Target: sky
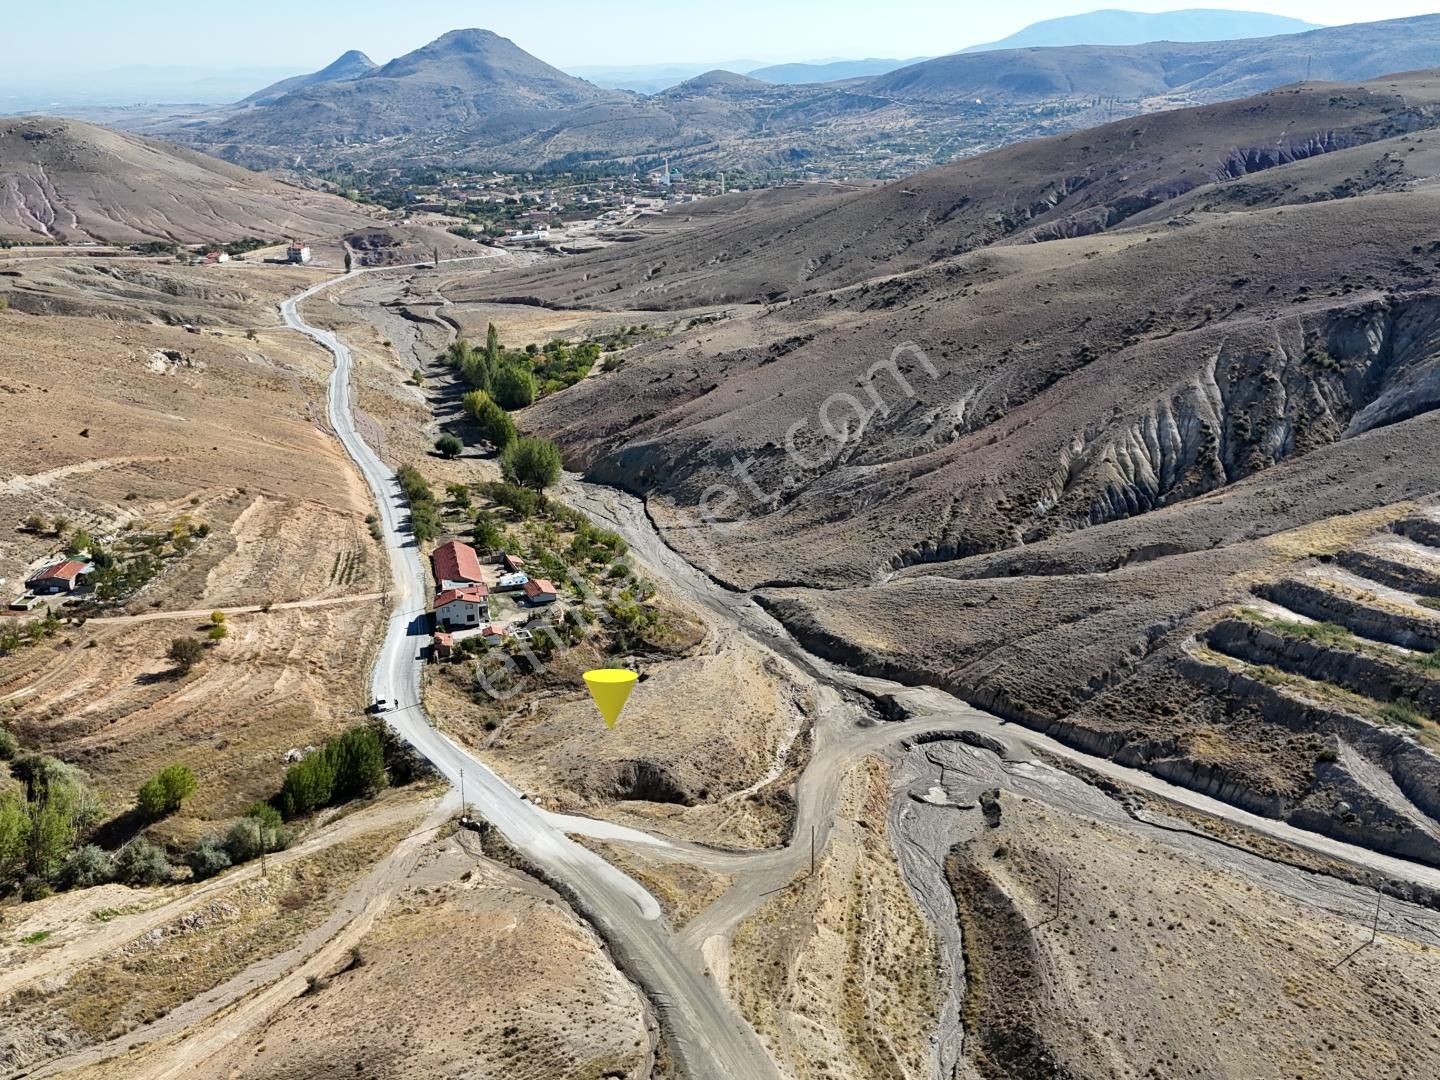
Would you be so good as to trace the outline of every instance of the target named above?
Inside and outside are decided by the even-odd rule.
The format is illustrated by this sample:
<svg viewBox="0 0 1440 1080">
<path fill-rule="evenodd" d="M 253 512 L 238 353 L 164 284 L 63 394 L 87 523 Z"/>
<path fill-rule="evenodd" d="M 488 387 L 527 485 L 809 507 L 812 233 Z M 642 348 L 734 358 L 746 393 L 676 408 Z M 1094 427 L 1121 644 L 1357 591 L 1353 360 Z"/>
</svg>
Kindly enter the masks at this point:
<svg viewBox="0 0 1440 1080">
<path fill-rule="evenodd" d="M 381 63 L 455 28 L 480 27 L 500 33 L 543 60 L 560 67 L 718 61 L 740 57 L 765 63 L 839 57 L 905 57 L 940 54 L 1003 37 L 1034 21 L 1111 6 L 1148 12 L 1193 6 L 1262 10 L 1327 24 L 1394 18 L 1440 10 L 1440 0 L 1374 0 L 1359 6 L 1351 0 L 1182 0 L 1156 3 L 1145 0 L 1012 0 L 1008 3 L 958 3 L 954 0 L 722 0 L 528 0 L 505 3 L 451 0 L 52 0 L 43 47 L 24 48 L 12 37 L 0 68 L 0 93 L 52 87 L 59 78 L 139 65 L 201 66 L 219 72 L 232 69 L 305 71 L 322 67 L 348 48 L 359 48 Z M 9 0 L 15 9 L 27 6 L 27 0 Z"/>
</svg>

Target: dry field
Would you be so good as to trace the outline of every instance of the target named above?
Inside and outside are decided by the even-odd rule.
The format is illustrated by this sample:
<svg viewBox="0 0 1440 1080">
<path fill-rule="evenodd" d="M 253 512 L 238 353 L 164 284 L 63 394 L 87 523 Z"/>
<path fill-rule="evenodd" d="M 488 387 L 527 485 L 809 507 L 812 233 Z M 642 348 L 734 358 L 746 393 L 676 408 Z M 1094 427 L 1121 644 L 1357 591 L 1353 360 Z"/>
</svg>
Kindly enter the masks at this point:
<svg viewBox="0 0 1440 1080">
<path fill-rule="evenodd" d="M 581 673 L 606 659 L 584 644 L 556 655 L 543 679 L 533 680 L 521 695 L 500 705 L 462 691 L 451 678 L 433 677 L 427 685 L 427 704 L 438 725 L 471 747 L 496 770 L 552 809 L 603 817 L 685 839 L 743 848 L 776 846 L 788 838 L 793 812 L 791 787 L 796 756 L 803 754 L 811 704 L 801 688 L 791 684 L 776 665 L 738 637 L 723 637 L 682 658 L 661 658 L 639 665 L 643 676 L 614 729 L 607 730 L 582 684 Z"/>
<path fill-rule="evenodd" d="M 1348 954 L 1368 941 L 1371 913 L 1363 902 L 1341 903 L 1344 915 L 1290 901 L 1174 848 L 1157 835 L 1154 841 L 1018 799 L 1004 799 L 1001 825 L 956 848 L 947 865 L 965 936 L 968 977 L 964 1010 L 970 1053 L 982 1077 L 1049 1074 L 1085 1079 L 1120 1075 L 1271 1080 L 1370 1077 L 1417 1079 L 1434 1075 L 1440 1050 L 1433 1027 L 1440 948 L 1410 927 L 1402 912 L 1382 913 L 1379 940 L 1342 964 Z M 1058 918 L 1054 918 L 1057 873 L 1062 883 Z"/>
<path fill-rule="evenodd" d="M 8 479 L 0 482 L 0 517 L 17 525 L 36 514 L 47 522 L 42 533 L 12 529 L 0 537 L 0 571 L 9 594 L 33 567 L 58 552 L 63 539 L 50 534 L 58 517 L 97 536 L 169 535 L 176 527 L 196 534 L 188 553 L 163 560 L 164 570 L 122 608 L 80 626 L 68 625 L 53 639 L 0 658 L 0 720 L 26 742 L 74 761 L 92 773 L 112 813 L 124 810 L 147 771 L 173 760 L 185 761 L 201 776 L 201 790 L 173 829 L 186 834 L 273 791 L 289 747 L 317 743 L 358 715 L 370 642 L 378 641 L 385 559 L 364 523 L 369 496 L 322 424 L 328 356 L 296 335 L 263 328 L 251 340 L 237 327 L 219 336 L 151 323 L 137 306 L 130 322 L 0 311 L 0 399 L 26 422 L 10 425 L 0 453 Z M 190 675 L 171 677 L 164 655 L 171 638 L 207 630 L 210 609 L 274 604 L 272 611 L 230 614 L 228 635 Z M 234 320 L 275 321 L 271 301 L 310 275 L 275 282 L 249 267 L 209 269 L 241 284 Z M 111 276 L 99 275 L 111 290 L 105 303 L 128 303 Z M 24 263 L 25 281 L 45 276 L 33 262 Z M 335 602 L 315 607 L 284 606 L 314 600 Z"/>
<path fill-rule="evenodd" d="M 8 1034 L 4 1063 L 14 1069 L 106 1042 L 161 1019 L 191 1000 L 300 943 L 336 910 L 348 888 L 410 832 L 419 818 L 411 802 L 398 820 L 314 849 L 276 858 L 264 874 L 229 875 L 203 888 L 191 903 L 183 889 L 133 891 L 119 886 L 74 894 L 36 905 L 20 929 L 43 925 L 46 939 L 12 954 L 11 963 L 23 963 L 29 954 L 57 949 L 56 969 L 12 986 L 0 1005 L 0 1021 Z"/>
<path fill-rule="evenodd" d="M 646 1001 L 614 968 L 600 942 L 551 891 L 496 863 L 475 857 L 477 837 L 459 834 L 431 843 L 397 895 L 355 948 L 324 969 L 315 988 L 278 1002 L 274 1011 L 259 1014 L 243 1006 L 223 1023 L 218 1039 L 204 1029 L 121 1060 L 63 1074 L 71 1080 L 139 1080 L 160 1075 L 165 1068 L 247 1080 L 338 1080 L 362 1075 L 411 1080 L 447 1077 L 504 1080 L 550 1080 L 562 1077 L 637 1080 L 650 1076 L 655 1032 Z"/>
<path fill-rule="evenodd" d="M 721 973 L 731 996 L 768 1046 L 785 1077 L 803 1080 L 840 1076 L 857 1080 L 922 1080 L 930 1075 L 930 1035 L 935 1023 L 939 989 L 935 939 L 900 876 L 884 823 L 890 795 L 887 765 L 871 757 L 854 766 L 843 783 L 836 825 L 813 879 L 803 876 L 763 905 L 735 931 L 726 972 Z"/>
</svg>

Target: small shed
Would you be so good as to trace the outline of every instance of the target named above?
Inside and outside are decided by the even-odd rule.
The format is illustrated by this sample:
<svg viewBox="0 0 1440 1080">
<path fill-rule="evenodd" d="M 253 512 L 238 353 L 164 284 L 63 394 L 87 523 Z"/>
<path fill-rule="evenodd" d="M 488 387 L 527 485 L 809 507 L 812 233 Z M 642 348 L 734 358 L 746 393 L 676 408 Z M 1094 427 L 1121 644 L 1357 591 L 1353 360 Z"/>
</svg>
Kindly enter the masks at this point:
<svg viewBox="0 0 1440 1080">
<path fill-rule="evenodd" d="M 558 597 L 555 587 L 551 582 L 545 579 L 532 579 L 527 581 L 523 587 L 523 592 L 527 602 L 533 605 L 540 605 L 554 603 Z"/>
</svg>

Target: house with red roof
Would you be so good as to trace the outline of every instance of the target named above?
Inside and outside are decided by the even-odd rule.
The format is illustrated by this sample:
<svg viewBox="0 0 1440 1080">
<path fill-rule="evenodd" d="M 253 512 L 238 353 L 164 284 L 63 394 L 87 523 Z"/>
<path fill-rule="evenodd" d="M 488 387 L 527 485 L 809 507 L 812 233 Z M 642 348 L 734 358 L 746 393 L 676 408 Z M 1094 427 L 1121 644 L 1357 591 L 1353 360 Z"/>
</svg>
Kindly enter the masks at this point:
<svg viewBox="0 0 1440 1080">
<path fill-rule="evenodd" d="M 488 596 L 490 591 L 483 584 L 442 591 L 435 599 L 435 617 L 437 626 L 453 630 L 479 627 L 489 622 Z"/>
<path fill-rule="evenodd" d="M 559 598 L 555 588 L 551 582 L 545 579 L 529 579 L 523 587 L 523 593 L 528 603 L 532 605 L 539 605 L 553 603 Z"/>
<path fill-rule="evenodd" d="M 484 579 L 479 558 L 474 548 L 459 541 L 451 541 L 437 547 L 431 556 L 437 592 L 483 584 Z"/>
<path fill-rule="evenodd" d="M 43 568 L 28 580 L 27 587 L 35 593 L 50 593 L 69 592 L 82 585 L 89 570 L 88 563 L 76 560 L 66 560 Z"/>
</svg>

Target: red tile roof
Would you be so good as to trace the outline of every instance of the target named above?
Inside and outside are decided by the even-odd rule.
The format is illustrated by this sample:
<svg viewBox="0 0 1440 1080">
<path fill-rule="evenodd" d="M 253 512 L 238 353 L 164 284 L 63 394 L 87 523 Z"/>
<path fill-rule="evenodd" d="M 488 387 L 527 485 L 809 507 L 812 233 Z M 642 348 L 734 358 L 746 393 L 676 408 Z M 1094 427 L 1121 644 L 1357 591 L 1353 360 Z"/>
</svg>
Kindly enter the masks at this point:
<svg viewBox="0 0 1440 1080">
<path fill-rule="evenodd" d="M 508 633 L 508 627 L 498 624 L 490 624 L 483 628 L 481 632 L 481 636 L 488 637 L 496 636 L 504 638 Z"/>
<path fill-rule="evenodd" d="M 556 594 L 556 590 L 554 586 L 550 581 L 543 579 L 531 579 L 525 583 L 523 589 L 525 594 L 530 597 L 533 597 L 543 593 Z"/>
<path fill-rule="evenodd" d="M 87 564 L 74 560 L 66 560 L 43 569 L 31 578 L 32 581 L 59 580 L 73 581 L 78 575 L 87 571 Z"/>
<path fill-rule="evenodd" d="M 446 590 L 437 595 L 435 602 L 436 610 L 456 601 L 463 601 L 475 603 L 484 603 L 489 594 L 489 589 L 482 585 L 467 588 Z"/>
<path fill-rule="evenodd" d="M 437 584 L 447 581 L 457 581 L 478 582 L 483 581 L 479 559 L 474 549 L 468 545 L 458 541 L 452 541 L 436 548 L 432 556 L 432 564 Z"/>
</svg>

